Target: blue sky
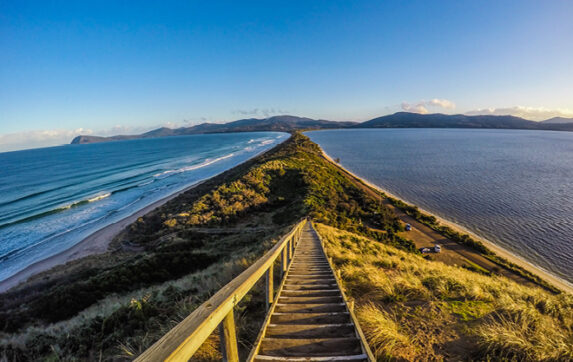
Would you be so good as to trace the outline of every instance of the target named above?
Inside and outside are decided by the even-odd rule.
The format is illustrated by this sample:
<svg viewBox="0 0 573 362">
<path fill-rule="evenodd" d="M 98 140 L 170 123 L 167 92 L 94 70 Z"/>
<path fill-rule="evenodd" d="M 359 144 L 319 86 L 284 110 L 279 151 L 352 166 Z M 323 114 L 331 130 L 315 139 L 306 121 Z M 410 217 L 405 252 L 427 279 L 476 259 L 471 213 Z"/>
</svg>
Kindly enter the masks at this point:
<svg viewBox="0 0 573 362">
<path fill-rule="evenodd" d="M 216 122 L 285 113 L 334 120 L 363 120 L 402 110 L 421 112 L 514 114 L 537 120 L 556 115 L 573 116 L 573 2 L 569 1 L 267 1 L 48 1 L 0 1 L 0 151 L 66 142 L 76 133 L 99 134 L 136 133 L 162 125 L 183 126 L 207 121 Z"/>
</svg>

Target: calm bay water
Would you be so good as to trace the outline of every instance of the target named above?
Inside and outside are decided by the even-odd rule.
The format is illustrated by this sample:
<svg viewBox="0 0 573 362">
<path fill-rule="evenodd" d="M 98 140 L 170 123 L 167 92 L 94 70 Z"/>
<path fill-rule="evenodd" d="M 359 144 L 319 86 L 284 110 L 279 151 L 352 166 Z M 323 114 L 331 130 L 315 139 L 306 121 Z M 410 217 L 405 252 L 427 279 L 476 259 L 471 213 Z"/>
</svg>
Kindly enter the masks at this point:
<svg viewBox="0 0 573 362">
<path fill-rule="evenodd" d="M 358 129 L 309 132 L 305 133 L 332 157 L 339 158 L 342 166 L 403 199 L 462 226 L 561 278 L 573 284 L 573 133 L 565 132 L 506 130 L 416 129 Z"/>
<path fill-rule="evenodd" d="M 95 144 L 73 145 L 4 153 L 0 153 L 0 280 L 5 279 L 33 263 L 67 249 L 95 231 L 119 220 L 171 194 L 224 171 L 274 146 L 288 137 L 286 133 L 268 132 L 248 133 L 199 135 L 125 141 Z"/>
</svg>

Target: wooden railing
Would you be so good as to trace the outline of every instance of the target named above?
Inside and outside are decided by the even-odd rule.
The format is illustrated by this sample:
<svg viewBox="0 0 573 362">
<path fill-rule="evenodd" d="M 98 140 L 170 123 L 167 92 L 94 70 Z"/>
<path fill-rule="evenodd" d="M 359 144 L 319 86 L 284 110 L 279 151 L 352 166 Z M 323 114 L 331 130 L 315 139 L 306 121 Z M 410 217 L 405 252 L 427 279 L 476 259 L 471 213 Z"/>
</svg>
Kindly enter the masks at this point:
<svg viewBox="0 0 573 362">
<path fill-rule="evenodd" d="M 259 280 L 265 273 L 266 277 L 266 302 L 267 308 L 274 302 L 273 269 L 275 261 L 280 257 L 281 261 L 281 271 L 283 278 L 293 256 L 295 247 L 298 241 L 303 227 L 307 221 L 305 219 L 300 222 L 269 251 L 246 270 L 221 289 L 137 358 L 136 361 L 188 361 L 218 326 L 224 361 L 239 362 L 236 333 L 234 319 L 234 308 Z"/>
</svg>

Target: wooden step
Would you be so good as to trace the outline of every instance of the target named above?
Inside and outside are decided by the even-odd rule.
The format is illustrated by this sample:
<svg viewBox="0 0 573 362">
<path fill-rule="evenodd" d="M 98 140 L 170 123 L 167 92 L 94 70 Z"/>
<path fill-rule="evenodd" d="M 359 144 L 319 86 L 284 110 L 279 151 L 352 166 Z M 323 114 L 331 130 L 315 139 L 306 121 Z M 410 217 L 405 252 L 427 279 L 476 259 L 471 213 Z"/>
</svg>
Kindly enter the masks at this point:
<svg viewBox="0 0 573 362">
<path fill-rule="evenodd" d="M 298 260 L 293 262 L 292 265 L 293 267 L 297 265 L 329 265 L 329 263 L 324 259 L 317 260 L 319 259 L 315 260 Z"/>
<path fill-rule="evenodd" d="M 275 310 L 278 313 L 311 313 L 334 312 L 346 312 L 346 307 L 344 303 L 322 303 L 318 304 L 314 303 L 309 303 L 305 304 L 295 303 L 279 304 L 277 303 Z"/>
<path fill-rule="evenodd" d="M 338 289 L 318 290 L 284 290 L 284 288 L 280 296 L 288 296 L 286 297 L 295 296 L 317 297 L 322 296 L 340 296 L 341 294 L 339 290 Z"/>
<path fill-rule="evenodd" d="M 301 268 L 307 268 L 311 267 L 315 268 L 320 267 L 326 268 L 330 268 L 330 265 L 327 263 L 308 263 L 304 262 L 306 263 L 294 263 L 291 267 L 291 269 Z"/>
<path fill-rule="evenodd" d="M 306 266 L 300 265 L 295 266 L 297 267 L 293 267 L 288 270 L 291 272 L 300 272 L 308 274 L 312 272 L 326 271 L 330 271 L 331 270 L 329 266 L 321 266 L 323 265 L 318 266 L 314 266 L 310 265 Z"/>
<path fill-rule="evenodd" d="M 330 289 L 338 290 L 337 285 L 337 284 L 333 282 L 333 283 L 310 284 L 284 284 L 284 290 L 298 290 L 302 291 L 309 290 L 332 290 Z"/>
<path fill-rule="evenodd" d="M 336 282 L 334 278 L 294 278 L 290 277 L 286 280 L 285 284 L 294 285 L 300 285 L 321 284 L 335 284 Z"/>
<path fill-rule="evenodd" d="M 348 312 L 322 313 L 275 313 L 271 317 L 270 323 L 275 324 L 329 324 L 350 323 L 350 317 Z"/>
<path fill-rule="evenodd" d="M 287 276 L 288 279 L 334 279 L 334 275 L 333 274 L 329 272 L 330 273 L 320 273 L 300 274 L 290 274 L 290 272 Z"/>
<path fill-rule="evenodd" d="M 294 285 L 315 284 L 330 284 L 337 283 L 335 279 L 331 277 L 317 278 L 295 278 L 291 277 L 286 280 L 285 284 Z"/>
<path fill-rule="evenodd" d="M 327 275 L 329 276 L 333 276 L 333 273 L 329 270 L 330 271 L 325 271 L 315 272 L 311 274 L 304 273 L 298 272 L 289 272 L 288 276 L 304 277 L 313 276 L 323 276 Z"/>
<path fill-rule="evenodd" d="M 313 357 L 308 356 L 306 357 L 292 357 L 270 356 L 259 355 L 255 356 L 254 361 L 257 362 L 279 361 L 300 362 L 331 362 L 338 361 L 342 362 L 346 361 L 351 362 L 368 362 L 367 354 L 358 354 L 360 355 L 342 356 Z"/>
<path fill-rule="evenodd" d="M 355 337 L 355 331 L 353 323 L 345 323 L 343 324 L 327 324 L 321 325 L 313 324 L 307 325 L 303 324 L 299 325 L 279 324 L 272 324 L 268 326 L 265 337 L 280 338 L 332 338 Z"/>
<path fill-rule="evenodd" d="M 260 355 L 294 357 L 311 356 L 329 356 L 352 355 L 361 354 L 361 348 L 359 339 L 354 337 L 350 338 L 321 338 L 299 339 L 271 338 L 263 338 L 259 352 Z"/>
<path fill-rule="evenodd" d="M 341 294 L 337 296 L 319 296 L 315 297 L 301 296 L 280 296 L 277 302 L 282 304 L 289 303 L 341 303 L 343 302 Z"/>
</svg>

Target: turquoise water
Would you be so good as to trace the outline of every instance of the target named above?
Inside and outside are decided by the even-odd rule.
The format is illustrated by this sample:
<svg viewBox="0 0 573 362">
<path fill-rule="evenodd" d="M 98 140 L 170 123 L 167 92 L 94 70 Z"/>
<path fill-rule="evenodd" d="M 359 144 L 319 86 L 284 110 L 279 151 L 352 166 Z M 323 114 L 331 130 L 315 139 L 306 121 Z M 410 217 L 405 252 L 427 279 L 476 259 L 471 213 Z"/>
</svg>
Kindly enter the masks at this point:
<svg viewBox="0 0 573 362">
<path fill-rule="evenodd" d="M 573 283 L 573 133 L 567 132 L 503 130 L 419 129 L 358 129 L 309 132 L 305 133 L 333 158 L 339 157 L 341 165 L 360 176 L 405 200 L 417 205 L 446 219 L 455 222 L 570 283 Z"/>
<path fill-rule="evenodd" d="M 275 132 L 200 135 L 134 140 L 95 144 L 73 145 L 4 153 L 0 153 L 0 280 L 5 279 L 33 263 L 60 252 L 74 245 L 90 234 L 135 212 L 171 194 L 237 165 L 285 140 L 288 134 Z"/>
</svg>

